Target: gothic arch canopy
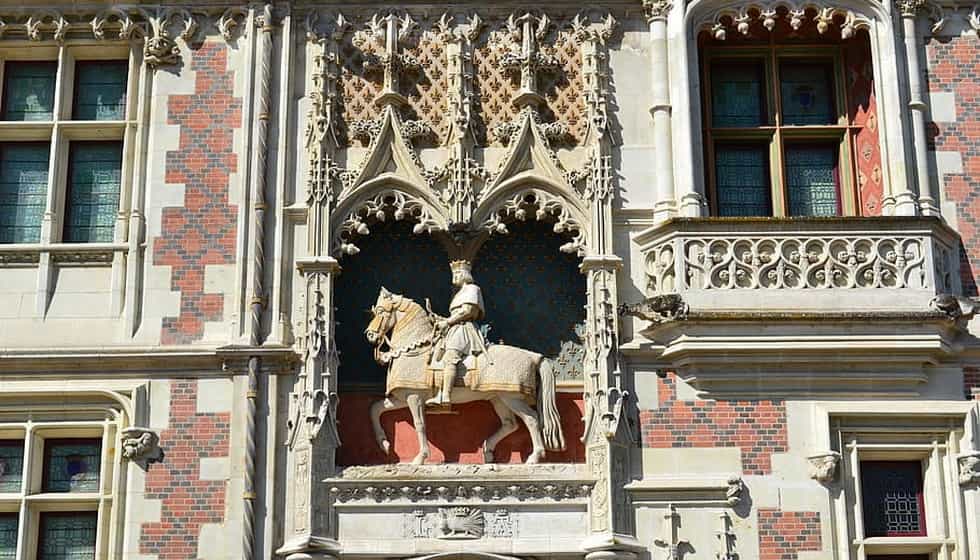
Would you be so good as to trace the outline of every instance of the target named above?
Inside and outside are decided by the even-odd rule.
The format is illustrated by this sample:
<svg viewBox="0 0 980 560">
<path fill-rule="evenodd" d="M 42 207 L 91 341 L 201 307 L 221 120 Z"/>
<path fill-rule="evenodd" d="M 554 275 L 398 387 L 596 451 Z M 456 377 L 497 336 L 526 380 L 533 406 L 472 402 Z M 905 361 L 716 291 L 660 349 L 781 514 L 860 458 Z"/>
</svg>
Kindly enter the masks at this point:
<svg viewBox="0 0 980 560">
<path fill-rule="evenodd" d="M 356 254 L 359 250 L 354 242 L 356 237 L 370 234 L 370 224 L 389 220 L 414 222 L 413 230 L 416 234 L 448 230 L 448 219 L 443 210 L 431 194 L 397 178 L 389 178 L 374 182 L 342 202 L 335 211 L 331 222 L 337 224 L 332 235 L 334 252 L 344 255 Z"/>
<path fill-rule="evenodd" d="M 706 30 L 711 32 L 716 39 L 725 40 L 730 28 L 747 35 L 751 21 L 758 20 L 771 32 L 779 19 L 785 18 L 793 29 L 797 29 L 809 20 L 815 20 L 819 33 L 825 33 L 829 28 L 839 26 L 843 37 L 848 38 L 858 29 L 868 29 L 874 20 L 889 21 L 887 12 L 880 2 L 863 0 L 800 0 L 748 0 L 737 2 L 714 0 L 696 0 L 689 4 L 684 16 L 686 25 L 690 25 L 693 35 Z"/>
</svg>

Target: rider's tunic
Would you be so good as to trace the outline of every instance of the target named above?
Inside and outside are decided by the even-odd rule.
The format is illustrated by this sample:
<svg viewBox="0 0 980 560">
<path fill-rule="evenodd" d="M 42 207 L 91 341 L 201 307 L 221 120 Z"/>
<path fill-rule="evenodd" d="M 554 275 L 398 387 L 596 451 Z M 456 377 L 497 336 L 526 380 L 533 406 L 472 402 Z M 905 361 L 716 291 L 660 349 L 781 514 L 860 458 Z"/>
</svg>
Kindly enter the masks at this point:
<svg viewBox="0 0 980 560">
<path fill-rule="evenodd" d="M 461 360 L 470 354 L 477 355 L 485 351 L 484 340 L 473 322 L 483 318 L 485 311 L 481 290 L 476 284 L 471 283 L 463 285 L 453 298 L 450 304 L 450 316 L 455 311 L 466 304 L 472 304 L 476 309 L 465 320 L 454 325 L 449 328 L 444 341 L 446 350 L 454 350 Z"/>
</svg>

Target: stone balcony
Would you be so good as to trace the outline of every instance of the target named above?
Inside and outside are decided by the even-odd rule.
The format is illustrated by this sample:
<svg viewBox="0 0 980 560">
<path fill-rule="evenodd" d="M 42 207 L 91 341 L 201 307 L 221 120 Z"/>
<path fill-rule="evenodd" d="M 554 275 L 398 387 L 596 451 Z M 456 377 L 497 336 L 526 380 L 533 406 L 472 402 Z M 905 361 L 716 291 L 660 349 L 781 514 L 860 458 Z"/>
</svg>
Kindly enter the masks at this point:
<svg viewBox="0 0 980 560">
<path fill-rule="evenodd" d="M 885 218 L 753 219 L 673 219 L 633 236 L 645 258 L 647 301 L 622 307 L 625 313 L 639 317 L 637 336 L 622 349 L 628 357 L 678 371 L 698 389 L 710 392 L 746 391 L 761 382 L 790 391 L 824 392 L 860 386 L 868 393 L 886 392 L 908 394 L 927 381 L 923 367 L 938 364 L 952 353 L 965 321 L 933 304 L 938 294 L 960 294 L 958 236 L 939 219 L 922 217 L 889 217 Z"/>
</svg>

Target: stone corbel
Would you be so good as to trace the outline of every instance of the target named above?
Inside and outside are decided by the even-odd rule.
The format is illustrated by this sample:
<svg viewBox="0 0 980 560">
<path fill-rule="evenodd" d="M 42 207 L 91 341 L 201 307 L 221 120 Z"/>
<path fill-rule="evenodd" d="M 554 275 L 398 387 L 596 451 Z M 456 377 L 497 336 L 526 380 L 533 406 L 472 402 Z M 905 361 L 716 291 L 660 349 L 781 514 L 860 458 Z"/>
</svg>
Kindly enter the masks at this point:
<svg viewBox="0 0 980 560">
<path fill-rule="evenodd" d="M 952 321 L 966 323 L 980 310 L 980 303 L 976 299 L 949 294 L 941 294 L 934 297 L 930 302 L 930 306 L 933 310 L 941 312 L 945 315 Z"/>
<path fill-rule="evenodd" d="M 143 59 L 146 64 L 152 68 L 177 64 L 180 60 L 180 49 L 176 42 L 176 36 L 188 41 L 196 34 L 198 27 L 197 21 L 190 12 L 184 9 L 166 9 L 157 16 L 150 18 L 151 32 L 144 45 Z M 179 31 L 172 32 L 171 27 L 180 23 Z M 177 33 L 174 37 L 171 33 Z"/>
<path fill-rule="evenodd" d="M 163 459 L 164 454 L 159 445 L 159 436 L 157 432 L 146 427 L 130 427 L 122 430 L 121 437 L 121 455 L 123 459 L 131 461 L 139 465 L 144 469 L 151 463 L 157 462 Z"/>
<path fill-rule="evenodd" d="M 639 303 L 631 304 L 620 304 L 619 309 L 619 314 L 633 316 L 650 322 L 656 325 L 672 321 L 687 319 L 688 307 L 679 294 L 670 293 L 650 297 Z"/>
<path fill-rule="evenodd" d="M 725 496 L 727 504 L 733 508 L 739 505 L 745 499 L 747 492 L 747 488 L 744 482 L 740 477 L 734 475 L 728 478 L 727 484 L 728 486 Z"/>
<path fill-rule="evenodd" d="M 810 478 L 824 484 L 828 484 L 834 481 L 836 475 L 837 467 L 841 458 L 841 454 L 835 451 L 829 451 L 811 455 L 807 457 L 809 464 L 809 474 Z"/>
<path fill-rule="evenodd" d="M 958 479 L 961 486 L 968 486 L 980 484 L 980 451 L 973 451 L 960 454 L 957 456 L 958 470 Z"/>
</svg>

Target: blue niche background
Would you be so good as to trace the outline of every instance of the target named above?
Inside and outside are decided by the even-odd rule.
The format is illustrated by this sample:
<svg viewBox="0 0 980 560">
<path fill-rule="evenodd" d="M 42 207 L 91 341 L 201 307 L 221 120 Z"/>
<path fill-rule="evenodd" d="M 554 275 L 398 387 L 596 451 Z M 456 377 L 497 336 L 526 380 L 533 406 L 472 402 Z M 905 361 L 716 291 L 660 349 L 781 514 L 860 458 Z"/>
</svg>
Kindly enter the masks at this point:
<svg viewBox="0 0 980 560">
<path fill-rule="evenodd" d="M 431 300 L 433 310 L 442 315 L 447 314 L 452 292 L 449 258 L 444 248 L 427 234 L 412 234 L 412 222 L 393 221 L 371 224 L 371 234 L 357 239 L 359 254 L 341 258 L 342 272 L 337 281 L 335 295 L 337 324 L 336 341 L 340 357 L 338 384 L 340 389 L 346 391 L 366 391 L 384 393 L 386 369 L 373 360 L 373 348 L 363 334 L 371 317 L 370 310 L 375 303 L 382 285 L 393 293 L 404 295 L 423 305 L 426 297 Z"/>
<path fill-rule="evenodd" d="M 482 290 L 487 310 L 486 323 L 490 324 L 489 340 L 533 350 L 555 360 L 560 379 L 581 380 L 584 358 L 583 340 L 586 315 L 586 280 L 579 270 L 580 260 L 573 254 L 560 252 L 560 246 L 569 240 L 554 232 L 550 223 L 535 221 L 508 223 L 509 234 L 492 235 L 478 251 L 474 264 L 474 278 Z"/>
</svg>

